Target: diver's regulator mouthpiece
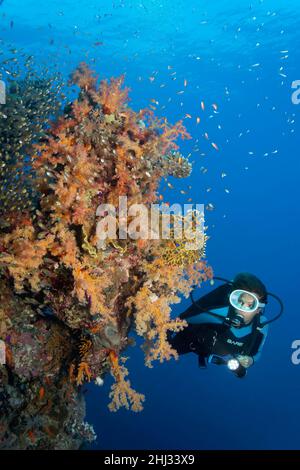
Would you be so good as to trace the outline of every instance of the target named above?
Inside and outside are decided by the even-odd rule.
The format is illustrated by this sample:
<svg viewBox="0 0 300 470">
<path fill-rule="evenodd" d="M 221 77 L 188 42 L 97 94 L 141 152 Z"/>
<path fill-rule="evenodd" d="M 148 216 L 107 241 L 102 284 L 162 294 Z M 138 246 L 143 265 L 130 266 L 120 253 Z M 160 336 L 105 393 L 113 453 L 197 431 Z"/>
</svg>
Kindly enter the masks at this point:
<svg viewBox="0 0 300 470">
<path fill-rule="evenodd" d="M 225 322 L 227 325 L 237 327 L 235 328 L 239 328 L 243 326 L 245 322 L 245 321 L 244 317 L 240 314 L 237 314 L 233 317 L 226 317 Z"/>
</svg>

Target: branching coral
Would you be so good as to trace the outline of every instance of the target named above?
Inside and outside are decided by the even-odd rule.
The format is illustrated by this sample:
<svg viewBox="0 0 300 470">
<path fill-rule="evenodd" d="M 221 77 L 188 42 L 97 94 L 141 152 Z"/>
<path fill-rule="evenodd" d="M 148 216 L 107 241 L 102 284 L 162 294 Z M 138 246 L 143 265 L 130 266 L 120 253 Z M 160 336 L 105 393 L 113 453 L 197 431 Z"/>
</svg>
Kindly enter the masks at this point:
<svg viewBox="0 0 300 470">
<path fill-rule="evenodd" d="M 152 362 L 155 360 L 162 362 L 173 357 L 177 358 L 178 356 L 175 350 L 173 350 L 167 340 L 167 332 L 170 330 L 176 332 L 181 331 L 187 323 L 178 319 L 174 320 L 169 319 L 171 310 L 170 304 L 175 303 L 180 301 L 179 297 L 172 295 L 158 297 L 148 285 L 144 285 L 135 296 L 133 306 L 133 298 L 127 304 L 135 307 L 136 325 L 136 330 L 139 335 L 146 338 L 145 350 L 146 354 L 146 365 L 152 368 Z"/>
<path fill-rule="evenodd" d="M 71 78 L 71 83 L 75 83 L 76 84 L 82 89 L 86 91 L 95 89 L 97 79 L 89 68 L 86 63 L 82 62 L 83 63 L 80 63 L 77 69 L 72 73 Z"/>
<path fill-rule="evenodd" d="M 137 412 L 143 409 L 142 403 L 144 402 L 145 398 L 143 394 L 138 393 L 134 390 L 131 387 L 130 381 L 126 378 L 128 374 L 128 370 L 124 365 L 120 365 L 118 358 L 114 351 L 111 351 L 109 354 L 111 365 L 111 372 L 115 380 L 115 382 L 112 387 L 109 397 L 111 401 L 108 408 L 112 411 L 117 411 L 119 408 L 124 407 L 133 411 Z M 121 358 L 122 362 L 126 362 L 126 358 Z"/>
<path fill-rule="evenodd" d="M 128 96 L 129 88 L 122 88 L 124 81 L 125 76 L 122 76 L 118 78 L 111 78 L 110 83 L 106 80 L 102 80 L 98 94 L 92 93 L 91 95 L 95 102 L 101 105 L 102 110 L 104 114 L 112 115 L 113 114 L 120 111 L 128 100 Z"/>
</svg>

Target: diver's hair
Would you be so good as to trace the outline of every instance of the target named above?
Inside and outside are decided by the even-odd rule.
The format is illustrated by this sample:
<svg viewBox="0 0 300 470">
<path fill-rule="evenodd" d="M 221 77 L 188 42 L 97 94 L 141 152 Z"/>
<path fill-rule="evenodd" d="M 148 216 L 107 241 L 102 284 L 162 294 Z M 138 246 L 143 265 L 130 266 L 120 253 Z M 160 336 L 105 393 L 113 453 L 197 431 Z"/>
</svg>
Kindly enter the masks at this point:
<svg viewBox="0 0 300 470">
<path fill-rule="evenodd" d="M 254 275 L 250 273 L 240 273 L 235 276 L 233 281 L 233 285 L 234 289 L 243 289 L 254 293 L 258 295 L 261 301 L 265 303 L 267 302 L 267 290 L 265 286 L 259 278 Z"/>
</svg>

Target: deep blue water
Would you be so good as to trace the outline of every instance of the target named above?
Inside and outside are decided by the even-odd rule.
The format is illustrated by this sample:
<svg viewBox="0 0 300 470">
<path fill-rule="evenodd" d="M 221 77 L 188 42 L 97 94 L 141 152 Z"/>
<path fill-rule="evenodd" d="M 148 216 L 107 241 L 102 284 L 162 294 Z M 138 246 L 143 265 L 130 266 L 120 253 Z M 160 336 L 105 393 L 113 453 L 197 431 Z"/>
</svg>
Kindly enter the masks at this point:
<svg viewBox="0 0 300 470">
<path fill-rule="evenodd" d="M 205 212 L 209 238 L 206 257 L 217 275 L 231 278 L 239 271 L 253 272 L 265 282 L 269 290 L 280 295 L 285 305 L 285 315 L 271 326 L 262 357 L 244 380 L 238 380 L 224 368 L 211 367 L 204 371 L 198 369 L 196 356 L 189 355 L 148 369 L 143 366 L 143 355 L 139 348 L 126 350 L 132 386 L 147 396 L 143 413 L 136 414 L 123 410 L 111 414 L 106 407 L 111 380 L 108 376 L 103 387 L 89 387 L 87 395 L 87 416 L 99 436 L 94 448 L 111 449 L 299 449 L 300 394 L 299 367 L 291 363 L 291 343 L 300 337 L 298 298 L 299 266 L 299 202 L 300 198 L 299 129 L 300 106 L 291 102 L 291 83 L 300 78 L 300 5 L 298 0 L 192 0 L 188 2 L 181 0 L 110 1 L 106 0 L 49 0 L 41 3 L 35 0 L 4 0 L 0 7 L 0 39 L 37 57 L 41 61 L 57 67 L 66 76 L 82 59 L 93 63 L 101 78 L 126 73 L 126 86 L 131 88 L 131 106 L 137 110 L 149 104 L 152 98 L 160 102 L 156 113 L 174 122 L 189 113 L 193 117 L 184 121 L 194 139 L 181 144 L 183 154 L 192 152 L 193 172 L 189 179 L 175 182 L 177 190 L 165 190 L 166 199 L 172 202 L 184 202 L 191 196 L 195 202 L 214 205 L 216 210 Z M 185 301 L 174 309 L 174 317 L 189 304 Z M 276 304 L 270 306 L 267 315 L 276 314 Z M 180 194 L 179 189 L 186 189 L 193 185 L 187 196 Z M 219 153 L 211 147 L 211 142 L 218 143 Z M 212 103 L 218 104 L 218 113 L 213 112 Z M 200 102 L 205 102 L 205 112 L 201 111 Z M 201 124 L 196 124 L 196 116 L 201 116 Z M 209 140 L 203 136 L 207 131 Z"/>
</svg>

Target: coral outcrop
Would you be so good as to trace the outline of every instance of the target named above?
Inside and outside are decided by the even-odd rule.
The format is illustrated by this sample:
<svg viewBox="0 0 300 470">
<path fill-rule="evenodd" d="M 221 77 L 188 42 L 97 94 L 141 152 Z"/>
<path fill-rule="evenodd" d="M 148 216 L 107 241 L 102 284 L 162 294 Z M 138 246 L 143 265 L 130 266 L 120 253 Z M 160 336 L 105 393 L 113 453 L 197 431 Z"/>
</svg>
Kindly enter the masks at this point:
<svg viewBox="0 0 300 470">
<path fill-rule="evenodd" d="M 171 226 L 170 238 L 140 236 L 136 237 L 124 236 L 124 226 L 118 206 L 121 197 L 126 196 L 128 205 L 141 204 L 147 208 L 159 201 L 159 187 L 162 177 L 187 177 L 192 169 L 189 163 L 178 151 L 177 138 L 190 138 L 181 122 L 171 126 L 166 119 L 157 119 L 150 110 L 133 111 L 128 105 L 128 89 L 123 87 L 124 77 L 100 82 L 86 64 L 81 64 L 71 77 L 71 83 L 79 87 L 78 98 L 64 107 L 59 117 L 35 133 L 25 148 L 17 148 L 20 158 L 11 153 L 9 143 L 1 151 L 0 158 L 7 182 L 1 186 L 1 198 L 6 204 L 1 216 L 0 233 L 0 273 L 1 277 L 0 336 L 6 347 L 6 364 L 1 367 L 0 399 L 1 403 L 0 444 L 3 448 L 76 448 L 95 437 L 91 428 L 84 420 L 84 403 L 80 391 L 83 384 L 90 381 L 99 381 L 109 371 L 115 380 L 110 396 L 110 409 L 115 412 L 121 405 L 136 411 L 142 410 L 144 396 L 131 387 L 122 352 L 129 344 L 128 333 L 133 329 L 144 338 L 145 364 L 151 367 L 154 360 L 164 361 L 177 356 L 167 341 L 167 331 L 178 331 L 186 326 L 183 321 L 171 318 L 171 305 L 180 301 L 180 295 L 188 295 L 192 287 L 211 277 L 212 273 L 204 259 L 206 237 L 203 233 L 196 247 L 189 249 L 187 239 L 179 240 Z M 99 220 L 108 213 L 98 209 L 103 204 L 116 207 L 117 223 L 117 238 L 107 237 L 99 243 Z M 27 204 L 18 205 L 25 187 Z M 27 88 L 21 85 L 18 93 L 26 93 Z M 165 216 L 159 211 L 159 226 Z M 11 113 L 9 98 L 6 113 Z M 35 113 L 39 115 L 39 102 Z M 15 202 L 9 205 L 11 196 Z"/>
</svg>

